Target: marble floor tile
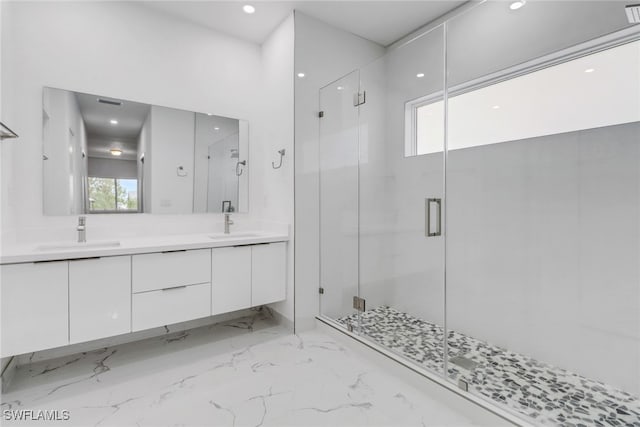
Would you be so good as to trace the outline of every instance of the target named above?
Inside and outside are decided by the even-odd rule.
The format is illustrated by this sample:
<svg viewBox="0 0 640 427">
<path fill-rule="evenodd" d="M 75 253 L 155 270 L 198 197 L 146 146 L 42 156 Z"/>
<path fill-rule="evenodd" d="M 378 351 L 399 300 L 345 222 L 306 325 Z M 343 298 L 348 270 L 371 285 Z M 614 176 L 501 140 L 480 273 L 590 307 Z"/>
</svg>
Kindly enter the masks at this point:
<svg viewBox="0 0 640 427">
<path fill-rule="evenodd" d="M 51 360 L 34 361 L 19 368 L 9 390 L 2 395 L 3 425 L 72 426 L 403 426 L 468 426 L 477 424 L 450 407 L 386 372 L 360 354 L 348 349 L 321 331 L 312 331 L 294 335 L 278 325 L 264 312 L 252 317 Z M 36 417 L 39 410 L 69 410 L 69 420 L 51 421 L 17 421 L 8 419 L 4 410 L 31 410 Z"/>
</svg>

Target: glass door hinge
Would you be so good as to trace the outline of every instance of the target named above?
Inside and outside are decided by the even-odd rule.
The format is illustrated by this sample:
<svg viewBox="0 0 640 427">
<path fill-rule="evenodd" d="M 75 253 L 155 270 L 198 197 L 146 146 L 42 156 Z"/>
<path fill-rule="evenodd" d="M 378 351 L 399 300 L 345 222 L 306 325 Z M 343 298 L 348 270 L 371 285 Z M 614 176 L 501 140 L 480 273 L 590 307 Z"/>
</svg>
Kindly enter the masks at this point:
<svg viewBox="0 0 640 427">
<path fill-rule="evenodd" d="M 358 106 L 366 103 L 366 91 L 362 91 L 364 92 L 359 92 L 355 94 L 354 95 L 354 106 Z"/>
<path fill-rule="evenodd" d="M 318 114 L 319 119 L 320 118 L 323 118 L 324 116 L 324 111 L 320 111 Z"/>
<path fill-rule="evenodd" d="M 358 311 L 363 312 L 365 311 L 365 299 L 355 296 L 353 298 L 353 308 Z"/>
<path fill-rule="evenodd" d="M 320 287 L 319 288 L 319 294 L 324 294 L 324 288 Z"/>
</svg>

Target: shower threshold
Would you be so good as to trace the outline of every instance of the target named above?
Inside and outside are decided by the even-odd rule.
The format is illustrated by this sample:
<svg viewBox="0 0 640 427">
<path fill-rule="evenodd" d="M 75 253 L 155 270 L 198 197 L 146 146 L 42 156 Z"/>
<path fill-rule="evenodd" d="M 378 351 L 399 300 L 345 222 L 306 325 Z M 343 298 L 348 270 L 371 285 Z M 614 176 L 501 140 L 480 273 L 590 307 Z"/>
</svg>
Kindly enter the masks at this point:
<svg viewBox="0 0 640 427">
<path fill-rule="evenodd" d="M 608 427 L 625 426 L 640 427 L 640 398 L 598 381 L 593 380 L 454 331 L 448 331 L 448 377 L 455 382 L 461 380 L 468 384 L 470 391 L 531 420 L 537 424 L 573 427 Z M 443 372 L 443 343 L 444 331 L 442 327 L 386 306 L 380 306 L 362 313 L 350 315 L 336 320 L 343 325 L 360 325 L 359 334 L 429 370 L 437 372 Z"/>
</svg>

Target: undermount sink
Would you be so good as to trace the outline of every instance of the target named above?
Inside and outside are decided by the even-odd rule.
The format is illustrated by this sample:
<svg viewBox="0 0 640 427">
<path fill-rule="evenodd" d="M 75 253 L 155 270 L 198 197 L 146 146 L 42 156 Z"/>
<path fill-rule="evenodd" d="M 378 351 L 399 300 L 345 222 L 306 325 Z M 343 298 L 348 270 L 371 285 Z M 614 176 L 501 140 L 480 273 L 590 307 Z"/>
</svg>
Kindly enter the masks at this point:
<svg viewBox="0 0 640 427">
<path fill-rule="evenodd" d="M 218 240 L 223 239 L 246 238 L 259 237 L 262 235 L 254 232 L 241 232 L 233 233 L 233 232 L 229 234 L 222 234 L 224 233 L 208 235 L 211 237 L 209 238 Z"/>
<path fill-rule="evenodd" d="M 40 245 L 36 247 L 36 250 L 43 251 L 63 250 L 76 249 L 81 249 L 85 248 L 94 249 L 104 248 L 119 247 L 120 245 L 120 241 L 102 241 L 98 242 L 74 242 L 56 243 Z"/>
</svg>

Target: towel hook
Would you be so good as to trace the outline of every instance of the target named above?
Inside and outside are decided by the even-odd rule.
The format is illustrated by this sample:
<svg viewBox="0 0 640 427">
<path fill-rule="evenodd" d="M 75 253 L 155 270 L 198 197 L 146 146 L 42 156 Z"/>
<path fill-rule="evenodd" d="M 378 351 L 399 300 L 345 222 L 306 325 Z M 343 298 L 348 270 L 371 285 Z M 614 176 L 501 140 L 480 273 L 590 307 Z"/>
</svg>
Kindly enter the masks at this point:
<svg viewBox="0 0 640 427">
<path fill-rule="evenodd" d="M 235 172 L 237 176 L 241 176 L 243 172 L 244 169 L 243 168 L 239 168 L 240 165 L 245 166 L 246 166 L 246 160 L 242 160 L 244 161 L 238 161 L 236 165 L 236 172 Z"/>
<path fill-rule="evenodd" d="M 275 162 L 272 162 L 272 168 L 274 169 L 278 169 L 282 167 L 283 159 L 283 158 L 285 154 L 285 149 L 278 150 L 278 152 L 280 156 L 280 160 L 278 165 L 276 167 Z"/>
</svg>

